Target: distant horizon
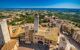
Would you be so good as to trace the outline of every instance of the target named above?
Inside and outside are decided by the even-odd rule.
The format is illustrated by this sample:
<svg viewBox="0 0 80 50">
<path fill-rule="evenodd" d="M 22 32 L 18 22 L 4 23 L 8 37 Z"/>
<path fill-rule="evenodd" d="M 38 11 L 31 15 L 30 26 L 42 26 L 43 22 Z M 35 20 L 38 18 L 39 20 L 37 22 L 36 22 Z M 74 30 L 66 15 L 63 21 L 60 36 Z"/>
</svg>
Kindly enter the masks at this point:
<svg viewBox="0 0 80 50">
<path fill-rule="evenodd" d="M 1 9 L 80 9 L 80 8 L 0 8 Z"/>
</svg>

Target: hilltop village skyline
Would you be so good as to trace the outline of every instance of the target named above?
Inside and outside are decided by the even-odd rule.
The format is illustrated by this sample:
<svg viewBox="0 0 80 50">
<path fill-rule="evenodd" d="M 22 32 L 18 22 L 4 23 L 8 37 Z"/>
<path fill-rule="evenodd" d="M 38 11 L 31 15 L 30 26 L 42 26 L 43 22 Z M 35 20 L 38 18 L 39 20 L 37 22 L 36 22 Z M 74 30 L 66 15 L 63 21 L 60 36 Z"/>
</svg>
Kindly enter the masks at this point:
<svg viewBox="0 0 80 50">
<path fill-rule="evenodd" d="M 25 9 L 27 10 L 23 9 L 17 9 L 13 10 L 0 10 L 0 49 L 3 50 L 79 50 L 80 48 L 80 23 L 79 24 L 80 20 L 79 19 L 80 14 L 79 9 L 66 9 L 68 10 L 63 9 L 59 10 L 61 9 L 51 10 L 52 9 L 48 10 L 33 10 Z M 76 18 L 77 16 L 78 18 Z"/>
</svg>

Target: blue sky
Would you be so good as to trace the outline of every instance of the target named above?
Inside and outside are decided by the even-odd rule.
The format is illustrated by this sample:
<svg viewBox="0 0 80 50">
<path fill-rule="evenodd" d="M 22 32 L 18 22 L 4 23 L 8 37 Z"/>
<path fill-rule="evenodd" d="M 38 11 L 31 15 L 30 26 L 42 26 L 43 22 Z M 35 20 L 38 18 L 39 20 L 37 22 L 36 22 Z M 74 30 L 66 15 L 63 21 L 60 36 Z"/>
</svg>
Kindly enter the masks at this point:
<svg viewBox="0 0 80 50">
<path fill-rule="evenodd" d="M 0 8 L 80 8 L 80 0 L 0 0 Z"/>
</svg>

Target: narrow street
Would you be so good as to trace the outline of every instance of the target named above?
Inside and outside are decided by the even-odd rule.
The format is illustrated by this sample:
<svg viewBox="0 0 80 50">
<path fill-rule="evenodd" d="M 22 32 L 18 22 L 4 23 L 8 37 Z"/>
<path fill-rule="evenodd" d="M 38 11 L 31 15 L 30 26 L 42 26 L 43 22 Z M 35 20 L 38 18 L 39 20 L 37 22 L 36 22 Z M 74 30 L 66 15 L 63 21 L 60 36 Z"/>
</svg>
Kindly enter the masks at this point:
<svg viewBox="0 0 80 50">
<path fill-rule="evenodd" d="M 80 50 L 80 44 L 76 42 L 73 38 L 64 34 L 62 34 L 66 39 L 68 42 L 70 44 L 77 48 L 77 50 Z M 70 46 L 69 44 L 68 46 Z"/>
</svg>

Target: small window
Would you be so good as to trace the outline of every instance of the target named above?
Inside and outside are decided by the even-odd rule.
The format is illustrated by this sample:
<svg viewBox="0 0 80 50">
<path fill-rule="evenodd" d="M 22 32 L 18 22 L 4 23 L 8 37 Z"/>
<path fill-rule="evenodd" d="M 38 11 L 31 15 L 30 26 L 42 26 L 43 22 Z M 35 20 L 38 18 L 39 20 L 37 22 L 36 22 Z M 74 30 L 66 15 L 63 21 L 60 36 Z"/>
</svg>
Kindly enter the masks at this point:
<svg viewBox="0 0 80 50">
<path fill-rule="evenodd" d="M 36 40 L 36 37 L 35 38 Z"/>
<path fill-rule="evenodd" d="M 42 38 L 41 39 L 42 41 Z"/>
<path fill-rule="evenodd" d="M 52 43 L 52 41 L 49 42 Z"/>
<path fill-rule="evenodd" d="M 47 43 L 46 41 L 45 43 Z"/>
<path fill-rule="evenodd" d="M 59 43 L 56 44 L 59 45 Z"/>
<path fill-rule="evenodd" d="M 39 39 L 39 38 L 38 37 L 38 39 Z"/>
<path fill-rule="evenodd" d="M 45 43 L 47 43 L 46 40 Z"/>
</svg>

